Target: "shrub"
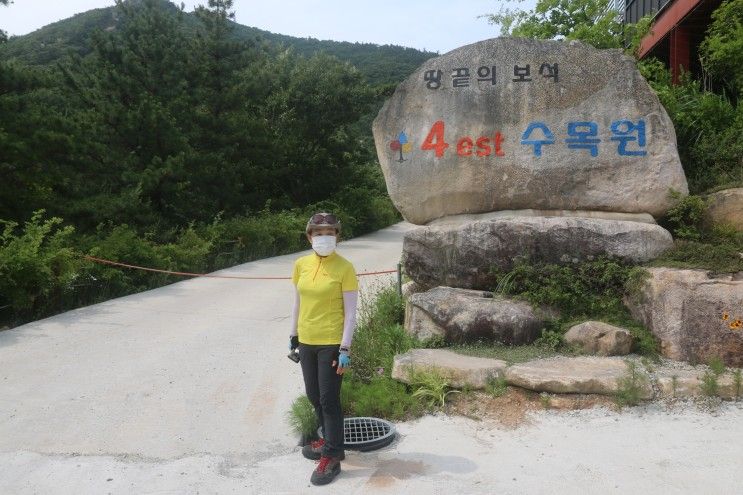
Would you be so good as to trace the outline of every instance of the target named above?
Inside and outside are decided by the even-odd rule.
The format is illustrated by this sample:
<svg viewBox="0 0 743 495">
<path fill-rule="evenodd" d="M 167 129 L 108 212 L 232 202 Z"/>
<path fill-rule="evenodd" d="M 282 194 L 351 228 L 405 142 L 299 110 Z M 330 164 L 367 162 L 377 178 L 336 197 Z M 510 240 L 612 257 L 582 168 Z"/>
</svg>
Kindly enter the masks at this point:
<svg viewBox="0 0 743 495">
<path fill-rule="evenodd" d="M 699 240 L 702 236 L 703 225 L 707 209 L 707 203 L 702 197 L 693 195 L 682 197 L 676 190 L 669 193 L 675 203 L 666 214 L 665 219 L 672 234 L 676 238 L 690 240 Z"/>
<path fill-rule="evenodd" d="M 290 410 L 287 414 L 287 420 L 292 430 L 297 434 L 307 438 L 311 438 L 315 436 L 319 426 L 317 416 L 313 407 L 306 395 L 301 395 L 294 400 Z"/>
<path fill-rule="evenodd" d="M 460 393 L 460 390 L 453 390 L 450 386 L 449 380 L 445 377 L 436 369 L 413 369 L 410 373 L 411 386 L 414 390 L 412 396 L 419 398 L 426 404 L 430 410 L 438 406 L 443 407 L 448 396 L 455 393 Z"/>
<path fill-rule="evenodd" d="M 713 373 L 718 376 L 724 374 L 726 367 L 723 361 L 720 357 L 715 356 L 709 359 L 707 363 Z"/>
<path fill-rule="evenodd" d="M 139 292 L 170 283 L 176 280 L 172 276 L 126 268 L 116 267 L 88 262 L 81 271 L 81 282 L 76 289 L 76 298 L 86 303 L 102 301 L 111 298 Z M 114 226 L 99 226 L 97 236 L 89 236 L 80 243 L 83 249 L 90 244 L 88 255 L 135 265 L 165 269 L 176 268 L 173 264 L 168 263 L 168 258 L 157 249 L 157 245 L 145 236 L 140 236 L 133 227 L 125 224 Z"/>
<path fill-rule="evenodd" d="M 498 290 L 524 299 L 536 306 L 549 306 L 561 312 L 559 317 L 547 323 L 537 344 L 550 350 L 556 350 L 562 346 L 562 337 L 567 329 L 577 321 L 598 320 L 627 328 L 635 338 L 634 349 L 643 354 L 653 355 L 657 353 L 657 344 L 651 333 L 632 319 L 621 299 L 636 290 L 646 275 L 645 270 L 611 258 L 601 257 L 594 260 L 562 265 L 547 263 L 530 263 L 525 259 L 518 260 L 510 272 L 496 272 Z"/>
<path fill-rule="evenodd" d="M 740 255 L 743 250 L 743 233 L 729 226 L 709 224 L 707 220 L 707 205 L 702 198 L 696 196 L 680 197 L 675 195 L 676 203 L 661 222 L 667 226 L 677 238 L 674 242 L 674 246 L 657 259 L 650 263 L 651 266 L 666 266 L 670 267 L 707 269 L 715 273 L 729 273 L 743 270 L 743 259 Z"/>
<path fill-rule="evenodd" d="M 3 229 L 0 235 L 0 323 L 11 324 L 48 313 L 58 309 L 64 296 L 64 292 L 71 290 L 71 285 L 77 276 L 80 263 L 72 247 L 71 237 L 74 229 L 70 226 L 61 227 L 62 219 L 55 217 L 44 219 L 44 210 L 38 210 L 20 229 L 16 222 L 2 221 Z"/>
<path fill-rule="evenodd" d="M 630 360 L 625 360 L 627 367 L 626 375 L 618 380 L 618 389 L 615 395 L 615 401 L 620 406 L 628 405 L 633 406 L 639 404 L 641 397 L 642 388 L 647 383 L 647 379 L 638 371 L 636 363 Z"/>
<path fill-rule="evenodd" d="M 358 379 L 367 381 L 381 373 L 386 376 L 390 376 L 394 355 L 403 353 L 418 345 L 415 338 L 406 333 L 401 324 L 404 317 L 404 302 L 394 286 L 391 285 L 380 290 L 373 301 L 362 301 L 358 326 L 354 333 L 352 351 L 353 367 L 355 371 L 354 376 Z"/>
<path fill-rule="evenodd" d="M 216 269 L 267 257 L 296 252 L 309 247 L 305 237 L 305 227 L 308 216 L 296 210 L 272 212 L 266 210 L 250 216 L 236 216 L 223 221 L 220 216 L 205 228 L 205 237 L 215 246 L 211 256 L 210 264 Z"/>
<path fill-rule="evenodd" d="M 499 278 L 505 277 L 512 278 L 508 286 L 512 294 L 518 295 L 539 306 L 547 305 L 569 315 L 624 315 L 621 299 L 625 292 L 625 286 L 633 267 L 616 260 L 607 258 L 600 258 L 595 260 L 564 265 L 545 263 L 529 263 L 525 258 L 518 261 L 510 273 L 504 273 Z"/>
<path fill-rule="evenodd" d="M 166 264 L 174 270 L 195 273 L 199 273 L 208 271 L 208 257 L 212 249 L 212 242 L 202 236 L 191 226 L 190 226 L 178 234 L 175 242 L 156 247 L 156 249 L 165 260 Z"/>
<path fill-rule="evenodd" d="M 552 351 L 555 351 L 562 346 L 564 342 L 563 337 L 563 333 L 559 331 L 543 329 L 541 335 L 535 342 L 536 346 L 540 346 Z"/>
<path fill-rule="evenodd" d="M 688 181 L 690 193 L 698 194 L 723 185 L 732 186 L 743 184 L 743 141 L 738 138 L 743 132 L 743 106 L 734 102 L 727 96 L 704 90 L 700 82 L 685 76 L 678 85 L 671 84 L 670 72 L 663 67 L 663 63 L 643 61 L 640 65 L 640 69 L 649 81 L 673 122 L 677 139 L 679 155 Z"/>
<path fill-rule="evenodd" d="M 422 403 L 415 397 L 410 394 L 406 386 L 387 376 L 377 376 L 367 381 L 356 379 L 354 375 L 355 371 L 346 372 L 347 377 L 343 380 L 341 396 L 343 411 L 346 416 L 369 416 L 378 417 L 390 420 L 400 420 L 411 419 L 423 413 Z"/>
</svg>

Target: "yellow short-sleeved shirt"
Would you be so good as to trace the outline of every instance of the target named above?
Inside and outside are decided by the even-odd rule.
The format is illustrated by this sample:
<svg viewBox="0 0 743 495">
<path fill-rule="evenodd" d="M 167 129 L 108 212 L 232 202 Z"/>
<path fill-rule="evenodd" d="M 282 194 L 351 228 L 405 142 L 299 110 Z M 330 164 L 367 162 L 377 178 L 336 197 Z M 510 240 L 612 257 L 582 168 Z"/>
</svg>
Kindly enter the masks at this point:
<svg viewBox="0 0 743 495">
<path fill-rule="evenodd" d="M 343 331 L 344 315 L 343 292 L 358 290 L 358 283 L 353 265 L 347 260 L 335 252 L 326 257 L 320 257 L 314 252 L 295 261 L 292 279 L 300 295 L 300 303 L 297 328 L 299 342 L 311 345 L 333 345 L 341 343 Z"/>
</svg>

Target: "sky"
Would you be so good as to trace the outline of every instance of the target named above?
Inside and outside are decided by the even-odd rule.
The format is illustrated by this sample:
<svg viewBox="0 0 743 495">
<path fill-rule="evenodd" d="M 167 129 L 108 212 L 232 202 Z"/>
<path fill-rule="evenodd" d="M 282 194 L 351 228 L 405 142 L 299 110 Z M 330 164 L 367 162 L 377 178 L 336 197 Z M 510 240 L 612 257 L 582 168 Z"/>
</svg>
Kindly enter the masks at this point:
<svg viewBox="0 0 743 495">
<path fill-rule="evenodd" d="M 497 12 L 503 3 L 495 0 L 379 0 L 371 1 L 337 0 L 234 0 L 234 9 L 238 23 L 281 34 L 341 41 L 393 44 L 444 53 L 463 45 L 498 36 L 499 29 L 477 15 Z M 114 5 L 114 0 L 15 0 L 9 7 L 0 7 L 0 28 L 12 35 L 23 35 L 49 24 L 85 11 Z M 197 4 L 205 4 L 207 0 L 188 0 L 183 2 L 190 13 Z M 521 3 L 514 3 L 514 7 L 530 9 L 537 0 L 527 0 Z"/>
</svg>

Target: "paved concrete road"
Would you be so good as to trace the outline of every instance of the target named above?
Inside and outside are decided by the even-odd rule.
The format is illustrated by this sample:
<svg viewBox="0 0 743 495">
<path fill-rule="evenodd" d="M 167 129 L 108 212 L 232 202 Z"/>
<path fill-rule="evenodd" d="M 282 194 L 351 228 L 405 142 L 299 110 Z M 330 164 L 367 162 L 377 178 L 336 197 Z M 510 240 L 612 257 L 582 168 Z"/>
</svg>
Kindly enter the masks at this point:
<svg viewBox="0 0 743 495">
<path fill-rule="evenodd" d="M 620 415 L 603 410 L 574 413 L 542 413 L 532 416 L 531 423 L 514 430 L 461 418 L 435 416 L 399 425 L 400 439 L 387 449 L 367 454 L 349 453 L 342 476 L 326 488 L 311 487 L 308 480 L 314 464 L 302 458 L 293 435 L 288 432 L 284 417 L 292 400 L 302 393 L 300 368 L 285 357 L 291 302 L 291 282 L 194 279 L 70 312 L 0 333 L 0 494 L 130 494 L 304 493 L 322 490 L 329 493 L 587 493 L 741 493 L 740 472 L 743 467 L 743 409 L 727 404 L 715 416 L 688 408 L 671 413 L 644 408 Z M 394 268 L 399 258 L 402 234 L 411 226 L 402 224 L 342 244 L 338 251 L 353 261 L 359 272 Z M 289 275 L 295 254 L 246 264 L 220 273 L 251 275 Z M 372 277 L 362 279 L 362 291 L 368 295 L 374 290 Z M 391 281 L 393 276 L 374 277 L 378 285 Z"/>
</svg>

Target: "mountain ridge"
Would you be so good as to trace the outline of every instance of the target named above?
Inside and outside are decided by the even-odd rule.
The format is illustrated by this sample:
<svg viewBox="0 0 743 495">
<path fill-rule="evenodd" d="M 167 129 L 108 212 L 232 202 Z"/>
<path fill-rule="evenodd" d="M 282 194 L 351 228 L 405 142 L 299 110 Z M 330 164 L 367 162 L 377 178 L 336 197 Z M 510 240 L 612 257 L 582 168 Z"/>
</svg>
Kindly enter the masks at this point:
<svg viewBox="0 0 743 495">
<path fill-rule="evenodd" d="M 357 67 L 371 85 L 397 84 L 425 61 L 439 54 L 397 45 L 380 45 L 372 43 L 325 40 L 310 37 L 302 38 L 272 32 L 234 22 L 234 36 L 241 40 L 262 40 L 275 49 L 290 47 L 298 54 L 308 56 L 318 52 L 330 54 Z M 71 53 L 84 56 L 90 53 L 90 36 L 97 29 L 106 30 L 115 29 L 117 24 L 116 6 L 88 10 L 55 22 L 24 35 L 11 37 L 8 41 L 0 46 L 0 56 L 17 59 L 25 64 L 41 66 L 49 65 Z M 184 12 L 187 27 L 195 28 L 197 21 L 194 12 Z M 162 6 L 173 11 L 174 15 L 181 9 L 168 0 L 162 0 Z"/>
</svg>

